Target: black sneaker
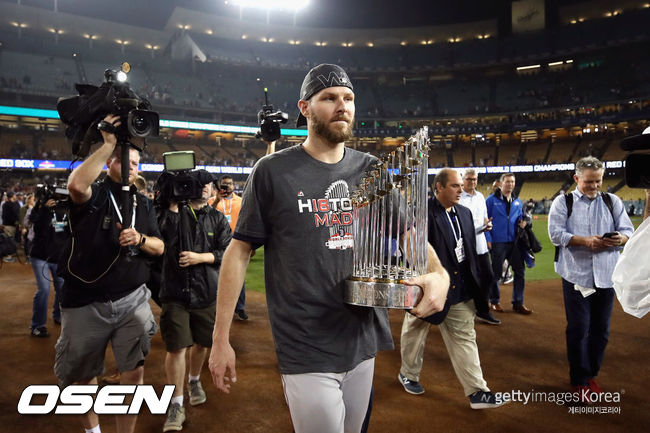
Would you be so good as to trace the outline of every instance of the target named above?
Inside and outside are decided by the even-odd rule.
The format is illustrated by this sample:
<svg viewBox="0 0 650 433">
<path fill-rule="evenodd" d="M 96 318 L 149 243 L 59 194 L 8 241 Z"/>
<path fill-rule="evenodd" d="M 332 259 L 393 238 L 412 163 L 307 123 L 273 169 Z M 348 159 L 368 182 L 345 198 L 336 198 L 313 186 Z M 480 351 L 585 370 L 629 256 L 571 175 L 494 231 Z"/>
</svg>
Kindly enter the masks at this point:
<svg viewBox="0 0 650 433">
<path fill-rule="evenodd" d="M 477 320 L 484 323 L 492 325 L 500 325 L 501 321 L 493 316 L 492 316 L 490 312 L 489 311 L 485 313 L 476 313 L 476 320 Z"/>
<path fill-rule="evenodd" d="M 194 406 L 202 404 L 206 402 L 207 398 L 205 391 L 203 390 L 201 382 L 198 380 L 194 381 L 189 381 L 188 383 L 189 389 L 190 405 Z"/>
<path fill-rule="evenodd" d="M 502 406 L 508 402 L 502 399 L 497 399 L 495 395 L 491 392 L 487 391 L 478 391 L 473 394 L 469 396 L 470 402 L 470 407 L 473 409 L 483 409 L 496 408 Z"/>
<path fill-rule="evenodd" d="M 248 320 L 248 316 L 245 311 L 246 310 L 240 309 L 242 310 L 236 310 L 235 313 L 235 317 L 239 319 L 240 320 L 244 320 L 242 321 Z"/>
<path fill-rule="evenodd" d="M 50 335 L 45 326 L 37 328 L 31 330 L 31 334 L 33 337 L 44 338 L 49 337 Z"/>
<path fill-rule="evenodd" d="M 407 378 L 400 373 L 398 375 L 398 379 L 404 388 L 406 392 L 415 395 L 422 395 L 425 391 L 424 389 L 418 381 L 413 381 Z"/>
</svg>

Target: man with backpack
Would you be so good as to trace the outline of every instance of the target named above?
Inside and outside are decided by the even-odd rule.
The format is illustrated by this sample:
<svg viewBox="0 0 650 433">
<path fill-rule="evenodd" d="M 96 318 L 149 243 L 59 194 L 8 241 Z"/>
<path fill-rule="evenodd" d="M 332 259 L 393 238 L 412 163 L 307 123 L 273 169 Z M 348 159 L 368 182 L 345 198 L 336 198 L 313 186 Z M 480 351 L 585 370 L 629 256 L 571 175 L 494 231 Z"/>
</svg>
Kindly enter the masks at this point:
<svg viewBox="0 0 650 433">
<path fill-rule="evenodd" d="M 562 278 L 565 309 L 567 321 L 566 335 L 571 384 L 574 392 L 578 393 L 580 401 L 587 403 L 591 402 L 593 393 L 601 393 L 602 389 L 595 379 L 600 369 L 609 335 L 609 329 L 614 297 L 614 291 L 611 277 L 622 247 L 635 230 L 620 199 L 612 194 L 600 192 L 604 171 L 604 163 L 593 157 L 584 157 L 576 163 L 574 179 L 578 188 L 567 194 L 556 197 L 550 209 L 548 228 L 550 239 L 557 248 L 556 253 L 555 270 Z"/>
</svg>

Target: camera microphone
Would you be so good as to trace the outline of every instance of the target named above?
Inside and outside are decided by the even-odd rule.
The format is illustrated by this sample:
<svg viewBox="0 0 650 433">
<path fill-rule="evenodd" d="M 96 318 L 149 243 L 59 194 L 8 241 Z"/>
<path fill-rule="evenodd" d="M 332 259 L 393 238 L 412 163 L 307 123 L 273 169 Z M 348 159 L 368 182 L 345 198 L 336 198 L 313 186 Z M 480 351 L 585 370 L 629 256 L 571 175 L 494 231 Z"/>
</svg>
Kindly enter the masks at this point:
<svg viewBox="0 0 650 433">
<path fill-rule="evenodd" d="M 258 113 L 258 121 L 261 129 L 256 133 L 255 137 L 260 138 L 267 142 L 271 142 L 275 141 L 281 137 L 281 131 L 280 124 L 286 123 L 288 120 L 288 114 L 279 110 L 274 112 L 274 107 L 268 103 L 268 88 L 264 87 L 265 104 Z"/>
</svg>

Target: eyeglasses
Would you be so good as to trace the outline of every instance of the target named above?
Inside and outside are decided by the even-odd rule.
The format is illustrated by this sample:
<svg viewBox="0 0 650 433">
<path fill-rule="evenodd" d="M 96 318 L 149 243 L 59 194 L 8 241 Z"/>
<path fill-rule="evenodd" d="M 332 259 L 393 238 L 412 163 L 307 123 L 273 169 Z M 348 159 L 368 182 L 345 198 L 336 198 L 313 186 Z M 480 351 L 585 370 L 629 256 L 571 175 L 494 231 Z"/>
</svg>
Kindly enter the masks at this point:
<svg viewBox="0 0 650 433">
<path fill-rule="evenodd" d="M 604 167 L 604 166 L 602 162 L 583 162 L 585 163 L 581 163 L 577 164 L 577 168 L 582 168 L 586 167 L 587 168 L 591 168 L 600 169 Z"/>
</svg>

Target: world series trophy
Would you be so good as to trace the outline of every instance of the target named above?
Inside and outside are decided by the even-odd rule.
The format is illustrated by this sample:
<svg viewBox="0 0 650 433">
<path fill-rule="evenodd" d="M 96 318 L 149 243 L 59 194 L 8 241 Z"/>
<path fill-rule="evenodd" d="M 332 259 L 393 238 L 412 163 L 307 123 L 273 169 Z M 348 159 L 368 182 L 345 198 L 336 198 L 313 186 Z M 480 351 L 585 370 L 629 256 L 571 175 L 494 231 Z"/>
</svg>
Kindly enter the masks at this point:
<svg viewBox="0 0 650 433">
<path fill-rule="evenodd" d="M 421 287 L 406 285 L 404 280 L 427 273 L 427 187 L 429 140 L 427 127 L 423 127 L 395 150 L 381 157 L 363 176 L 357 190 L 352 193 L 354 246 L 353 251 L 353 273 L 346 281 L 344 302 L 361 306 L 406 309 L 414 308 L 421 296 Z"/>
</svg>

